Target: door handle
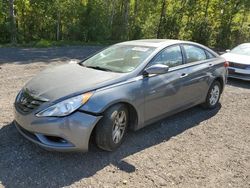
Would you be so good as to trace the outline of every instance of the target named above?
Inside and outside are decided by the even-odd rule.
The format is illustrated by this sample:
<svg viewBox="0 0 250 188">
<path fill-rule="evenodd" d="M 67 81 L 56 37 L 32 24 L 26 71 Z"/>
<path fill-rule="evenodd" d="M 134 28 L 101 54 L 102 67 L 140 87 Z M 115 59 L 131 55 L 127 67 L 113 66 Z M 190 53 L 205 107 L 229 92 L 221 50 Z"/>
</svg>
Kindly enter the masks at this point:
<svg viewBox="0 0 250 188">
<path fill-rule="evenodd" d="M 214 64 L 210 63 L 209 65 L 210 67 L 214 66 Z"/>
<path fill-rule="evenodd" d="M 182 73 L 180 77 L 183 78 L 189 75 L 186 73 Z"/>
</svg>

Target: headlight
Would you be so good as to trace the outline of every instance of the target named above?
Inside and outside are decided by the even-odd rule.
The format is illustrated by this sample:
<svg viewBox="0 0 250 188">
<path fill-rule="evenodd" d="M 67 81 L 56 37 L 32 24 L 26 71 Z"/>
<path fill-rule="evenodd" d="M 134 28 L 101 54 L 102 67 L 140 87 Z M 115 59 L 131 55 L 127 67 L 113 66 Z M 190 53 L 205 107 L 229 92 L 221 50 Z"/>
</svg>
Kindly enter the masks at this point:
<svg viewBox="0 0 250 188">
<path fill-rule="evenodd" d="M 90 92 L 70 98 L 56 104 L 51 106 L 40 112 L 36 114 L 36 116 L 41 117 L 61 116 L 65 116 L 68 115 L 76 110 L 81 106 L 86 103 L 93 94 L 92 92 Z"/>
</svg>

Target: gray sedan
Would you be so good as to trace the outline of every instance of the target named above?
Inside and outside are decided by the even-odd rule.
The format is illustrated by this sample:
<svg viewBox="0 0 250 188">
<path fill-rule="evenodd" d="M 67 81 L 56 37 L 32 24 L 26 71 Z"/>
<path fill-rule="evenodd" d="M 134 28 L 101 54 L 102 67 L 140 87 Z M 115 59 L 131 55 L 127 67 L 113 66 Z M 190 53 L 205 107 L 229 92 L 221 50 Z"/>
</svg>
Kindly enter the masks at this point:
<svg viewBox="0 0 250 188">
<path fill-rule="evenodd" d="M 15 108 L 15 126 L 24 137 L 48 150 L 67 151 L 87 151 L 90 137 L 93 136 L 98 147 L 110 151 L 115 150 L 123 141 L 128 130 L 137 130 L 162 118 L 200 104 L 206 108 L 211 109 L 217 106 L 227 78 L 227 62 L 213 51 L 202 45 L 191 42 L 175 40 L 152 39 L 123 42 L 109 47 L 79 63 L 62 65 L 42 71 L 25 85 L 17 96 L 14 104 Z"/>
</svg>

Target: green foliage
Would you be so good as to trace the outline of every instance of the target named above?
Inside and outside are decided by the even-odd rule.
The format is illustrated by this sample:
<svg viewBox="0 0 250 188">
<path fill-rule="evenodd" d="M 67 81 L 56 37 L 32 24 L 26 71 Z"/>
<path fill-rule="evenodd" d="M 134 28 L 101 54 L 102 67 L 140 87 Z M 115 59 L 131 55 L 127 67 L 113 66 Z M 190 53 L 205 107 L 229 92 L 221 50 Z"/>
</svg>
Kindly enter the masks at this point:
<svg viewBox="0 0 250 188">
<path fill-rule="evenodd" d="M 103 41 L 111 42 L 144 38 L 171 38 L 195 41 L 212 47 L 223 48 L 229 48 L 239 43 L 250 41 L 250 0 L 146 0 L 14 0 L 15 22 L 17 30 L 17 39 L 19 44 L 31 44 L 38 47 L 47 47 L 55 45 L 61 45 L 74 44 L 77 40 L 80 44 L 91 43 L 103 43 Z M 1 0 L 0 5 L 0 43 L 10 43 L 13 34 L 11 28 L 13 22 L 10 18 L 10 4 L 8 0 Z"/>
<path fill-rule="evenodd" d="M 35 46 L 38 47 L 42 48 L 45 47 L 49 47 L 53 44 L 51 42 L 47 40 L 41 39 L 41 40 L 37 42 Z"/>
</svg>

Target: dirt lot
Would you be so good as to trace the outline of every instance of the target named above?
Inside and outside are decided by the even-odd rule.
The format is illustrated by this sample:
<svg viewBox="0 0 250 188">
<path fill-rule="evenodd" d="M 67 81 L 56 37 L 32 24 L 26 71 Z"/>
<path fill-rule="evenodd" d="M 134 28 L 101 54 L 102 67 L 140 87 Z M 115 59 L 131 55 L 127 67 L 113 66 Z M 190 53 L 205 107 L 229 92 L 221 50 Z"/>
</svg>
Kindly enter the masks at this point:
<svg viewBox="0 0 250 188">
<path fill-rule="evenodd" d="M 0 155 L 0 187 L 60 187 L 64 186 L 79 187 L 166 187 L 250 187 L 250 82 L 229 80 L 221 100 L 221 104 L 216 110 L 208 111 L 196 107 L 163 120 L 136 132 L 130 132 L 124 144 L 116 151 L 111 153 L 102 151 L 93 146 L 90 152 L 84 154 L 78 153 L 59 153 L 46 151 L 31 143 L 19 135 L 12 123 L 13 117 L 13 109 L 12 104 L 17 93 L 26 82 L 41 70 L 47 67 L 68 62 L 70 58 L 80 59 L 101 48 L 92 47 L 84 48 L 71 48 L 33 49 L 0 49 Z"/>
</svg>

